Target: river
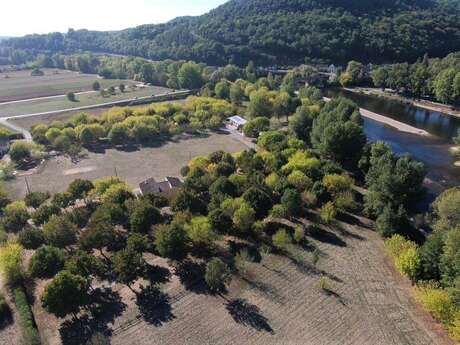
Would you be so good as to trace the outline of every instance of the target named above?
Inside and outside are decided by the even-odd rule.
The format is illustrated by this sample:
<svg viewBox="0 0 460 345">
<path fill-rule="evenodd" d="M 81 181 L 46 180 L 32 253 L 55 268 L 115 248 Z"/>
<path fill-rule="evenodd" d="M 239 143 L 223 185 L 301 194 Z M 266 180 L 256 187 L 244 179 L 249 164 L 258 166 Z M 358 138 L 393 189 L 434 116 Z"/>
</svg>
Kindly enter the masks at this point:
<svg viewBox="0 0 460 345">
<path fill-rule="evenodd" d="M 452 139 L 460 127 L 460 119 L 455 118 L 438 112 L 423 109 L 396 101 L 356 93 L 341 89 L 326 89 L 325 96 L 332 98 L 339 96 L 344 96 L 354 101 L 360 107 L 425 130 L 431 134 L 429 137 L 405 133 L 370 119 L 364 118 L 364 128 L 369 141 L 375 141 L 379 140 L 387 142 L 397 154 L 408 154 L 425 164 L 428 172 L 427 176 L 433 183 L 429 186 L 432 192 L 438 193 L 444 189 L 460 184 L 460 168 L 454 166 L 455 159 L 448 150 L 452 147 Z"/>
</svg>

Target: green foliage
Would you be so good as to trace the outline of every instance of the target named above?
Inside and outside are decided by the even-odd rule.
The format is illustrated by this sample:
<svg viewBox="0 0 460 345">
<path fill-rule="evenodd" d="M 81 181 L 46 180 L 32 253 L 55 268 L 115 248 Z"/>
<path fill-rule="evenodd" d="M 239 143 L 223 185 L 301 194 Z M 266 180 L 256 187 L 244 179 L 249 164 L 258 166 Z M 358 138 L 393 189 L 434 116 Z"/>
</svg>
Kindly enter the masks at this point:
<svg viewBox="0 0 460 345">
<path fill-rule="evenodd" d="M 36 209 L 42 205 L 46 200 L 50 198 L 50 194 L 47 192 L 30 192 L 32 193 L 28 193 L 24 199 L 26 206 L 35 208 Z"/>
<path fill-rule="evenodd" d="M 12 285 L 16 285 L 22 278 L 22 259 L 23 249 L 21 245 L 17 243 L 12 242 L 8 242 L 0 248 L 0 271 L 4 279 L 8 284 Z"/>
<path fill-rule="evenodd" d="M 126 248 L 116 253 L 113 257 L 113 269 L 117 276 L 118 281 L 125 284 L 129 286 L 138 278 L 143 265 L 142 254 L 131 249 Z"/>
<path fill-rule="evenodd" d="M 25 343 L 29 345 L 40 345 L 41 343 L 39 334 L 35 326 L 34 318 L 26 296 L 25 292 L 22 287 L 19 286 L 14 289 L 14 300 L 19 317 L 19 324 L 21 332 L 22 337 Z"/>
<path fill-rule="evenodd" d="M 416 244 L 403 238 L 401 235 L 394 235 L 385 241 L 385 249 L 386 253 L 392 257 L 395 263 L 396 267 L 400 273 L 406 276 L 413 281 L 417 279 L 420 273 L 421 266 L 421 262 L 419 254 Z"/>
<path fill-rule="evenodd" d="M 214 258 L 206 265 L 205 280 L 210 290 L 214 292 L 218 292 L 225 289 L 225 284 L 231 279 L 230 270 L 226 264 L 222 260 L 218 258 Z"/>
<path fill-rule="evenodd" d="M 142 233 L 148 233 L 153 225 L 159 223 L 161 220 L 161 215 L 158 209 L 154 207 L 151 203 L 146 200 L 139 199 L 134 202 L 134 206 L 130 208 L 130 212 L 129 221 L 131 231 Z"/>
<path fill-rule="evenodd" d="M 432 284 L 427 284 L 425 285 L 420 285 L 414 289 L 414 294 L 416 301 L 422 305 L 435 319 L 449 326 L 453 321 L 455 316 L 455 307 L 450 296 L 448 292 Z"/>
<path fill-rule="evenodd" d="M 297 216 L 301 214 L 302 210 L 302 202 L 300 193 L 296 190 L 292 189 L 287 189 L 284 193 L 281 199 L 281 203 L 289 216 Z"/>
<path fill-rule="evenodd" d="M 22 229 L 26 225 L 29 218 L 29 214 L 26 207 L 25 203 L 22 201 L 16 201 L 9 204 L 5 207 L 3 217 L 1 220 L 2 225 L 6 231 L 11 231 L 16 232 Z"/>
<path fill-rule="evenodd" d="M 337 214 L 337 210 L 333 203 L 331 202 L 327 202 L 320 210 L 320 217 L 323 222 L 327 224 L 330 224 L 335 218 Z"/>
<path fill-rule="evenodd" d="M 68 92 L 66 95 L 67 99 L 72 102 L 76 102 L 76 96 L 74 92 Z"/>
<path fill-rule="evenodd" d="M 47 242 L 52 245 L 59 248 L 64 248 L 76 242 L 76 235 L 78 230 L 75 224 L 70 221 L 67 217 L 63 216 L 59 216 L 53 215 L 43 226 L 43 231 L 45 235 Z"/>
<path fill-rule="evenodd" d="M 185 256 L 187 252 L 188 239 L 187 234 L 182 226 L 173 223 L 169 226 L 165 225 L 160 226 L 155 233 L 155 242 L 154 240 L 155 247 L 161 256 L 174 259 L 181 258 Z"/>
<path fill-rule="evenodd" d="M 87 180 L 79 179 L 77 179 L 72 182 L 71 183 L 68 188 L 67 191 L 71 196 L 73 200 L 81 199 L 85 198 L 94 187 L 93 183 L 91 181 Z"/>
<path fill-rule="evenodd" d="M 460 215 L 458 211 L 460 208 L 460 188 L 452 188 L 445 191 L 439 195 L 433 203 L 433 208 L 436 221 L 434 225 L 435 229 L 440 231 L 449 229 L 460 225 Z"/>
<path fill-rule="evenodd" d="M 27 227 L 21 231 L 18 235 L 18 240 L 21 245 L 26 249 L 36 249 L 40 247 L 41 245 L 45 243 L 46 239 L 44 234 L 42 230 L 37 228 L 31 227 Z"/>
<path fill-rule="evenodd" d="M 256 212 L 251 206 L 244 202 L 234 211 L 232 220 L 235 226 L 239 231 L 244 232 L 250 230 L 256 218 Z"/>
<path fill-rule="evenodd" d="M 35 225 L 41 225 L 45 223 L 50 219 L 52 215 L 58 215 L 60 212 L 60 208 L 57 206 L 53 204 L 49 205 L 44 204 L 39 207 L 33 214 L 32 212 L 32 219 Z"/>
<path fill-rule="evenodd" d="M 86 250 L 97 249 L 102 252 L 103 248 L 107 247 L 114 244 L 117 240 L 117 236 L 112 224 L 106 221 L 96 221 L 90 223 L 87 230 L 83 232 L 79 239 L 79 242 L 82 249 Z"/>
<path fill-rule="evenodd" d="M 276 232 L 272 237 L 272 241 L 274 246 L 278 249 L 284 251 L 288 250 L 289 247 L 292 243 L 292 239 L 288 233 L 285 229 L 281 229 Z"/>
<path fill-rule="evenodd" d="M 270 124 L 270 122 L 268 118 L 264 117 L 255 117 L 247 122 L 243 128 L 243 133 L 248 137 L 253 138 L 257 138 L 261 132 L 265 132 L 265 131 L 269 130 Z"/>
<path fill-rule="evenodd" d="M 75 275 L 81 276 L 85 278 L 89 278 L 92 276 L 103 276 L 106 272 L 107 268 L 101 260 L 95 256 L 87 253 L 83 251 L 76 251 L 65 263 L 65 270 L 66 270 Z"/>
<path fill-rule="evenodd" d="M 215 209 L 209 213 L 208 217 L 209 223 L 210 223 L 212 228 L 216 233 L 223 234 L 227 233 L 232 229 L 233 225 L 232 218 L 225 214 L 222 209 L 218 208 Z"/>
<path fill-rule="evenodd" d="M 71 273 L 67 271 L 60 271 L 51 282 L 46 285 L 44 292 L 41 298 L 42 304 L 45 309 L 56 316 L 62 318 L 69 314 L 77 314 L 81 308 L 89 302 L 88 290 L 88 283 L 86 279 L 80 276 Z"/>
<path fill-rule="evenodd" d="M 211 245 L 213 241 L 217 239 L 217 234 L 213 230 L 211 225 L 207 217 L 201 216 L 196 216 L 191 219 L 189 223 L 185 224 L 185 227 L 184 227 L 188 237 L 195 246 L 200 247 L 205 247 Z"/>
<path fill-rule="evenodd" d="M 38 249 L 33 255 L 30 262 L 29 267 L 29 271 L 34 277 L 45 278 L 51 278 L 64 267 L 65 259 L 66 259 L 65 254 L 63 250 L 55 247 L 49 246 L 43 246 Z"/>
</svg>

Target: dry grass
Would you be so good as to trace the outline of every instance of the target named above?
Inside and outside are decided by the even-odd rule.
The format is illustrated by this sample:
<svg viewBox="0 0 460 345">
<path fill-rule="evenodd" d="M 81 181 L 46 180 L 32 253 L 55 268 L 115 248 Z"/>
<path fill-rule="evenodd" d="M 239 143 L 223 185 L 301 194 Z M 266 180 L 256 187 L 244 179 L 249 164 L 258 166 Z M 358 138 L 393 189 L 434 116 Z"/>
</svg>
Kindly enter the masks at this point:
<svg viewBox="0 0 460 345">
<path fill-rule="evenodd" d="M 166 176 L 179 176 L 180 170 L 191 158 L 200 155 L 207 155 L 217 150 L 225 150 L 229 152 L 235 152 L 245 150 L 246 146 L 229 135 L 212 133 L 201 137 L 183 135 L 158 147 L 141 148 L 132 152 L 113 149 L 109 149 L 99 153 L 90 152 L 87 157 L 75 164 L 70 159 L 63 157 L 57 157 L 46 162 L 35 171 L 27 173 L 27 178 L 32 191 L 49 191 L 53 193 L 65 190 L 70 183 L 77 178 L 81 178 L 94 180 L 102 177 L 115 175 L 115 168 L 118 176 L 127 181 L 133 188 L 137 188 L 140 182 L 150 177 L 162 179 Z M 14 180 L 6 182 L 5 186 L 13 198 L 23 198 L 26 193 L 25 177 L 18 177 Z"/>
<path fill-rule="evenodd" d="M 110 86 L 117 86 L 122 82 L 127 83 L 126 81 L 116 80 L 109 80 L 101 79 L 96 75 L 84 74 L 70 71 L 45 68 L 41 70 L 46 74 L 42 76 L 31 77 L 30 70 L 7 72 L 0 73 L 0 102 L 12 101 L 40 97 L 59 95 L 64 94 L 70 91 L 79 92 L 92 90 L 92 84 L 95 80 L 99 81 L 102 87 L 106 88 Z"/>
</svg>

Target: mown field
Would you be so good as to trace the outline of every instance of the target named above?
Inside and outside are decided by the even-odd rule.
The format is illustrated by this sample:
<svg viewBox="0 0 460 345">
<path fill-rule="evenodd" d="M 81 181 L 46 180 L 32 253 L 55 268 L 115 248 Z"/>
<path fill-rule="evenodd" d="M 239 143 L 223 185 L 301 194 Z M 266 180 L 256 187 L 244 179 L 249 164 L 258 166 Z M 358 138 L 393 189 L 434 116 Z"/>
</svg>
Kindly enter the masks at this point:
<svg viewBox="0 0 460 345">
<path fill-rule="evenodd" d="M 202 268 L 197 262 L 188 265 L 194 272 L 192 281 L 184 274 L 185 269 L 174 267 L 168 261 L 150 254 L 144 256 L 159 282 L 163 283 L 161 298 L 157 299 L 141 288 L 146 282 L 140 281 L 133 286 L 140 293 L 136 295 L 124 285 L 113 283 L 107 291 L 102 315 L 92 322 L 71 321 L 61 325 L 57 319 L 44 311 L 38 301 L 34 307 L 36 319 L 47 345 L 74 345 L 84 343 L 84 338 L 97 331 L 110 335 L 112 345 L 176 345 L 227 345 L 231 344 L 272 345 L 445 345 L 452 344 L 428 315 L 413 302 L 410 292 L 410 284 L 396 273 L 383 254 L 381 237 L 369 228 L 371 224 L 368 220 L 350 215 L 333 225 L 309 234 L 310 248 L 298 249 L 294 256 L 288 257 L 270 253 L 251 251 L 256 262 L 250 263 L 246 272 L 233 279 L 226 293 L 221 295 L 210 294 L 203 283 Z M 227 237 L 218 244 L 223 247 L 249 245 L 235 238 Z M 327 290 L 319 289 L 320 277 L 326 277 L 329 286 Z M 35 288 L 36 297 L 42 292 L 45 282 L 41 280 Z"/>
<path fill-rule="evenodd" d="M 117 86 L 122 82 L 126 84 L 131 84 L 131 81 L 113 80 L 104 79 L 100 78 L 96 75 L 85 74 L 64 70 L 50 69 L 46 68 L 41 70 L 46 74 L 43 76 L 30 76 L 31 70 L 8 72 L 4 72 L 0 73 L 0 103 L 4 102 L 20 100 L 48 96 L 61 95 L 71 91 L 76 92 L 91 91 L 93 82 L 97 80 L 101 85 L 101 87 L 106 88 L 112 86 Z"/>
<path fill-rule="evenodd" d="M 149 87 L 138 88 L 134 90 L 127 89 L 123 94 L 118 89 L 115 95 L 103 97 L 99 92 L 90 92 L 76 95 L 76 101 L 69 101 L 66 96 L 30 100 L 17 103 L 12 103 L 0 104 L 0 117 L 4 117 L 29 114 L 33 114 L 64 110 L 69 110 L 81 107 L 132 99 L 136 97 L 141 97 L 164 93 L 170 90 L 166 88 L 147 86 Z"/>
<path fill-rule="evenodd" d="M 117 175 L 137 189 L 140 182 L 150 177 L 162 179 L 166 176 L 179 176 L 180 169 L 192 158 L 199 155 L 207 155 L 217 150 L 225 150 L 231 152 L 237 152 L 248 148 L 245 144 L 236 140 L 230 135 L 211 133 L 200 137 L 183 135 L 165 143 L 159 143 L 157 147 L 144 147 L 136 151 L 128 150 L 123 151 L 114 149 L 104 150 L 98 153 L 90 152 L 87 157 L 75 164 L 65 157 L 57 157 L 48 161 L 33 172 L 27 172 L 27 180 L 32 191 L 49 191 L 53 193 L 65 190 L 72 181 L 79 178 L 92 180 L 107 176 L 113 176 L 116 168 Z M 23 198 L 27 191 L 24 177 L 19 176 L 15 179 L 5 183 L 5 187 L 14 198 Z"/>
</svg>

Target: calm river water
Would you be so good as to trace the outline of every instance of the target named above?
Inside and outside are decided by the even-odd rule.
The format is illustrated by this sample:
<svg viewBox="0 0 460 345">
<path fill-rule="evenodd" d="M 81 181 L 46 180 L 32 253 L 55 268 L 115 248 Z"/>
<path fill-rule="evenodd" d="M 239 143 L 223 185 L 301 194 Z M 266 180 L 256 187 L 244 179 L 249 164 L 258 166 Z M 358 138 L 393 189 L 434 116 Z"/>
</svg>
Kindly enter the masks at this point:
<svg viewBox="0 0 460 345">
<path fill-rule="evenodd" d="M 399 102 L 356 93 L 341 89 L 327 89 L 324 96 L 331 97 L 343 96 L 351 99 L 361 107 L 382 115 L 387 116 L 427 131 L 433 136 L 427 137 L 405 133 L 370 119 L 364 118 L 364 128 L 369 140 L 374 141 L 380 140 L 388 143 L 397 154 L 409 154 L 414 158 L 425 163 L 428 171 L 427 177 L 433 181 L 432 189 L 438 192 L 445 188 L 460 185 L 460 168 L 454 166 L 455 157 L 450 154 L 449 149 L 452 145 L 452 139 L 460 127 L 460 119 L 437 112 L 423 109 Z"/>
</svg>

